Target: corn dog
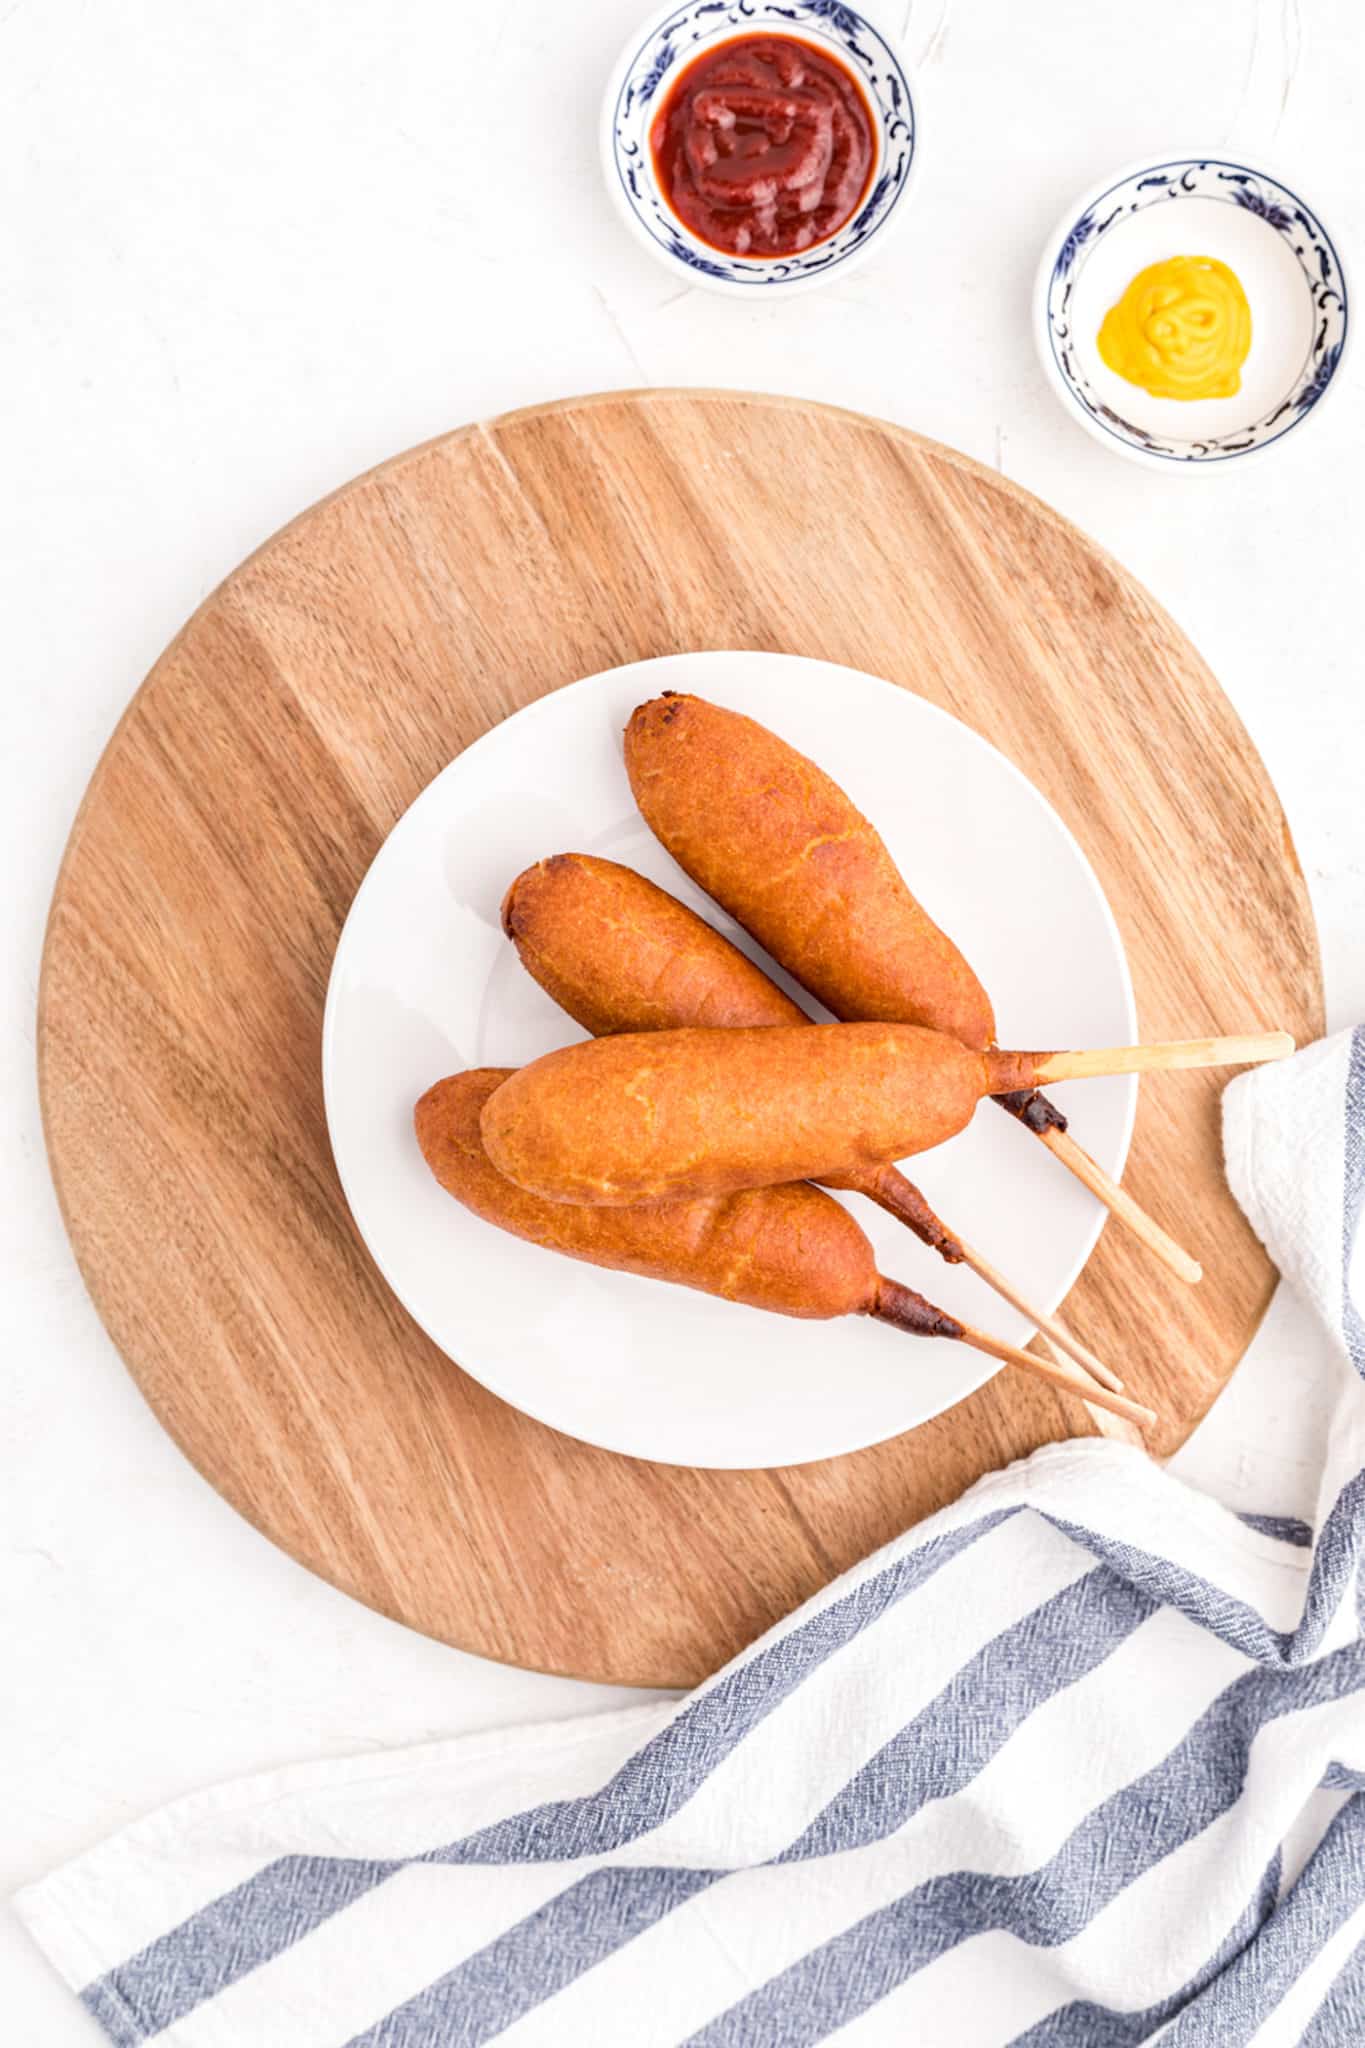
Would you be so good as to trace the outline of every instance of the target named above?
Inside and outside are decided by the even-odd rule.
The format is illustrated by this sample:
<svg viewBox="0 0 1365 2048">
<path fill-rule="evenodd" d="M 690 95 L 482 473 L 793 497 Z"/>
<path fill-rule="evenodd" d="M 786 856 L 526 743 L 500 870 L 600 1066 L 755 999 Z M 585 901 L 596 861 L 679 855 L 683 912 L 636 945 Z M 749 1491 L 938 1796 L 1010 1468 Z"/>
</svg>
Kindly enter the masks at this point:
<svg viewBox="0 0 1365 2048">
<path fill-rule="evenodd" d="M 523 1068 L 490 1096 L 481 1119 L 484 1146 L 496 1170 L 535 1194 L 564 1202 L 615 1205 L 670 1201 L 850 1173 L 939 1144 L 965 1127 L 982 1096 L 1044 1080 L 1277 1058 L 1294 1049 L 1287 1034 L 1074 1052 L 970 1051 L 954 1038 L 910 1025 L 860 1023 L 708 1030 L 686 1029 L 596 1038 L 551 1053 Z"/>
<path fill-rule="evenodd" d="M 687 873 L 832 1012 L 845 1020 L 913 1023 L 951 1035 L 976 1052 L 995 1044 L 996 1023 L 989 997 L 963 955 L 912 895 L 879 835 L 831 778 L 761 724 L 696 697 L 670 693 L 638 707 L 625 730 L 625 766 L 638 806 L 654 833 Z"/>
<path fill-rule="evenodd" d="M 738 1193 L 727 1197 L 638 1208 L 587 1208 L 539 1199 L 502 1177 L 490 1163 L 481 1140 L 481 1111 L 511 1078 L 507 1069 L 482 1069 L 446 1078 L 422 1095 L 413 1116 L 423 1157 L 442 1187 L 475 1214 L 518 1237 L 593 1264 L 671 1282 L 757 1308 L 808 1320 L 865 1314 L 911 1334 L 955 1339 L 1146 1427 L 1157 1419 L 1148 1408 L 956 1320 L 902 1284 L 878 1274 L 871 1244 L 847 1211 L 818 1189 L 801 1183 Z"/>
<path fill-rule="evenodd" d="M 629 868 L 595 855 L 557 854 L 526 869 L 509 887 L 502 906 L 502 924 L 528 971 L 565 1011 L 595 1035 L 689 1026 L 776 1026 L 809 1023 L 806 1013 L 742 952 L 677 899 Z M 918 1189 L 894 1165 L 882 1164 L 822 1184 L 862 1193 L 910 1229 L 949 1263 L 963 1262 L 1048 1335 L 1053 1343 L 1105 1385 L 1119 1392 L 1122 1381 L 1059 1320 L 1028 1301 L 984 1256 L 947 1229 Z"/>
<path fill-rule="evenodd" d="M 757 722 L 692 696 L 669 693 L 637 708 L 625 732 L 625 762 L 638 805 L 653 830 L 681 866 L 837 1016 L 846 1019 L 898 1019 L 948 1030 L 976 1050 L 995 1042 L 996 1026 L 989 998 L 964 958 L 913 897 L 876 831 L 830 777 Z M 995 1098 L 1050 1150 L 1173 1271 L 1189 1283 L 1202 1277 L 1199 1264 L 1138 1206 L 1068 1134 L 1066 1118 L 1037 1090 L 1003 1091 Z"/>
</svg>

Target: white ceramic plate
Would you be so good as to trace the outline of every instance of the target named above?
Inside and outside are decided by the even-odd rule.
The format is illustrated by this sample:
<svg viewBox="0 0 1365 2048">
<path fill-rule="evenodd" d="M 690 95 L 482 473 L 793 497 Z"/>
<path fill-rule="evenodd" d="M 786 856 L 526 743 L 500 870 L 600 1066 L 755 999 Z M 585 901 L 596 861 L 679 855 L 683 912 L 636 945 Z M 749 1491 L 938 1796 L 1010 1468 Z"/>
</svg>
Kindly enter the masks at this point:
<svg viewBox="0 0 1365 2048">
<path fill-rule="evenodd" d="M 350 910 L 333 963 L 322 1041 L 326 1108 L 337 1168 L 358 1227 L 389 1286 L 437 1344 L 494 1392 L 547 1424 L 602 1446 L 652 1460 L 715 1467 L 780 1466 L 841 1454 L 901 1432 L 947 1408 L 991 1376 L 992 1362 L 949 1341 L 917 1339 L 859 1320 L 801 1323 L 571 1261 L 504 1235 L 459 1207 L 430 1177 L 412 1134 L 412 1104 L 436 1078 L 471 1066 L 519 1064 L 582 1035 L 525 973 L 498 922 L 503 892 L 524 865 L 559 851 L 591 851 L 636 867 L 757 951 L 674 866 L 637 815 L 622 764 L 621 733 L 634 705 L 668 688 L 693 691 L 760 719 L 821 762 L 877 825 L 926 907 L 955 935 L 993 993 L 1003 1043 L 1033 1046 L 1127 1043 L 1137 1035 L 1131 985 L 1118 932 L 1091 868 L 1060 818 L 1006 757 L 953 717 L 895 686 L 829 663 L 775 654 L 710 652 L 643 662 L 590 678 L 540 699 L 469 747 L 418 797 L 377 854 Z M 968 1130 L 909 1169 L 943 1216 L 1049 1309 L 1061 1302 L 1093 1248 L 1105 1213 L 1019 1125 L 985 1104 Z M 849 1197 L 886 1271 L 1005 1338 L 1023 1342 L 1030 1327 L 963 1268 L 950 1268 L 872 1206 Z M 1127 1154 L 1137 1082 L 1111 1078 L 1056 1089 L 1087 1147 L 1116 1176 Z"/>
</svg>

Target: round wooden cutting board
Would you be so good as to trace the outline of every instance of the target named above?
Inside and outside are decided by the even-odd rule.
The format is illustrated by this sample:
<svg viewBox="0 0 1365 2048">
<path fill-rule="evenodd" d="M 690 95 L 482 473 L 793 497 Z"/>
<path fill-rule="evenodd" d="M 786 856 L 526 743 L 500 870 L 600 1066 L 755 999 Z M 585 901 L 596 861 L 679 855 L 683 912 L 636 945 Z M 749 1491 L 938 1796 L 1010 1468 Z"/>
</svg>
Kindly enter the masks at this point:
<svg viewBox="0 0 1365 2048">
<path fill-rule="evenodd" d="M 383 837 L 418 792 L 462 747 L 540 693 L 619 663 L 702 647 L 782 649 L 852 665 L 920 692 L 995 740 L 1057 807 L 1092 861 L 1123 931 L 1146 1038 L 1275 1025 L 1307 1040 L 1322 1031 L 1319 966 L 1307 892 L 1274 791 L 1242 727 L 1199 656 L 1139 586 L 1075 529 L 1016 487 L 951 451 L 869 418 L 756 395 L 662 391 L 572 400 L 465 429 L 389 462 L 300 518 L 227 579 L 157 664 L 116 731 L 76 820 L 51 912 L 40 1005 L 41 1082 L 52 1165 L 76 1254 L 102 1318 L 155 1411 L 212 1485 L 288 1552 L 364 1602 L 451 1643 L 520 1665 L 614 1681 L 683 1686 L 699 1679 L 839 1571 L 997 1466 L 1088 1426 L 1084 1410 L 1011 1372 L 905 1438 L 823 1464 L 760 1472 L 702 1471 L 637 1463 L 560 1436 L 502 1404 L 433 1348 L 388 1293 L 358 1239 L 337 1184 L 324 1123 L 318 1041 L 330 960 L 350 900 Z M 1216 1103 L 1224 1075 L 1192 1072 L 1143 1089 L 1126 1184 L 1205 1264 L 1203 1285 L 1186 1287 L 1111 1222 L 1072 1296 L 1069 1318 L 1165 1417 L 1158 1452 L 1183 1441 L 1229 1376 L 1265 1309 L 1275 1276 L 1222 1183 Z M 1002 897 L 1002 914 L 1033 918 L 1046 944 L 1046 908 Z"/>
</svg>

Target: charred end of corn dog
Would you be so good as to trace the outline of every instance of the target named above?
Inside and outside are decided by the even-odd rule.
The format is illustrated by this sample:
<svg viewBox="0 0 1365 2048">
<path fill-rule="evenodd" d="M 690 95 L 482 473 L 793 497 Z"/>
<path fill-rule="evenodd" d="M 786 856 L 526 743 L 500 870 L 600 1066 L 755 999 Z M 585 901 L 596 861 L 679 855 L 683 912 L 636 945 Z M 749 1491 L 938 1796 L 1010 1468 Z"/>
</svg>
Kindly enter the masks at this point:
<svg viewBox="0 0 1365 2048">
<path fill-rule="evenodd" d="M 1040 1090 L 1034 1089 L 1013 1091 L 994 1095 L 992 1099 L 1033 1133 L 1039 1135 L 1050 1129 L 1065 1131 L 1068 1127 L 1068 1119 Z"/>
<path fill-rule="evenodd" d="M 864 1195 L 913 1232 L 923 1243 L 949 1264 L 962 1263 L 967 1256 L 963 1245 L 937 1215 L 918 1188 L 893 1165 L 883 1165 L 843 1179 L 830 1178 L 824 1184 L 848 1189 Z"/>
<path fill-rule="evenodd" d="M 876 1296 L 868 1312 L 876 1319 L 915 1334 L 961 1340 L 964 1335 L 964 1325 L 937 1307 L 916 1291 L 878 1274 Z"/>
</svg>

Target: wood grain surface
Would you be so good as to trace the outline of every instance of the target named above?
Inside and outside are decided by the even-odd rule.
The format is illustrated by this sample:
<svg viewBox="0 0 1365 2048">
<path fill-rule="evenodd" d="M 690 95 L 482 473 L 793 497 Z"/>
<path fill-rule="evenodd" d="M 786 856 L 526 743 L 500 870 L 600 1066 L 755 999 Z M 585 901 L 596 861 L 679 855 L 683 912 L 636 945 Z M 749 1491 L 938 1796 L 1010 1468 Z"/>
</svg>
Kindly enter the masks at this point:
<svg viewBox="0 0 1365 2048">
<path fill-rule="evenodd" d="M 468 428 L 391 461 L 302 516 L 229 577 L 172 644 L 127 710 L 79 811 L 53 902 L 40 999 L 40 1075 L 52 1168 L 79 1263 L 106 1326 L 158 1416 L 213 1486 L 290 1554 L 373 1607 L 451 1643 L 520 1665 L 622 1682 L 678 1686 L 695 1682 L 844 1567 L 1005 1462 L 1090 1425 L 1079 1407 L 1008 1371 L 946 1415 L 889 1444 L 809 1467 L 729 1473 L 647 1465 L 569 1441 L 502 1404 L 438 1352 L 390 1297 L 357 1238 L 335 1176 L 324 1123 L 318 1042 L 330 959 L 351 897 L 388 829 L 435 772 L 490 726 L 547 690 L 621 662 L 704 647 L 780 649 L 850 664 L 914 689 L 990 736 L 1044 792 L 1079 837 L 1121 924 L 1146 1038 L 1282 1024 L 1303 1041 L 1322 1031 L 1319 965 L 1307 893 L 1271 782 L 1227 700 L 1190 644 L 1137 584 L 1070 525 L 995 473 L 905 431 L 834 409 L 739 393 L 653 391 L 567 401 Z M 1126 1185 L 1205 1262 L 1203 1285 L 1183 1286 L 1111 1222 L 1073 1293 L 1067 1317 L 1168 1420 L 1159 1452 L 1181 1443 L 1228 1377 L 1265 1309 L 1275 1278 L 1220 1175 L 1216 1073 L 1185 1072 L 1143 1090 Z"/>
</svg>

